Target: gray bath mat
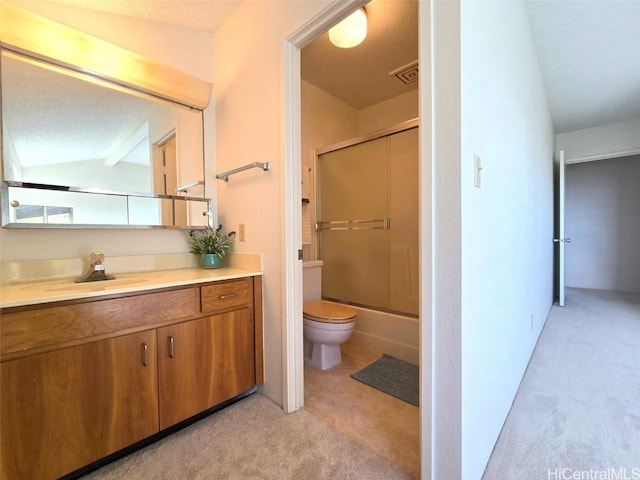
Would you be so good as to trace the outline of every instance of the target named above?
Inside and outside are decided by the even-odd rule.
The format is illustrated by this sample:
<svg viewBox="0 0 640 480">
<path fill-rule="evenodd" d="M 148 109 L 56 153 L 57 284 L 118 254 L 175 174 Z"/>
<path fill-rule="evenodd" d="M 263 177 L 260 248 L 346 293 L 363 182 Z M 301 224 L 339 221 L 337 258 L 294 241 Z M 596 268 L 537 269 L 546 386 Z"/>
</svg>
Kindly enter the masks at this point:
<svg viewBox="0 0 640 480">
<path fill-rule="evenodd" d="M 418 367 L 385 354 L 373 363 L 361 370 L 351 375 L 352 378 L 413 405 L 419 406 L 419 371 Z"/>
</svg>

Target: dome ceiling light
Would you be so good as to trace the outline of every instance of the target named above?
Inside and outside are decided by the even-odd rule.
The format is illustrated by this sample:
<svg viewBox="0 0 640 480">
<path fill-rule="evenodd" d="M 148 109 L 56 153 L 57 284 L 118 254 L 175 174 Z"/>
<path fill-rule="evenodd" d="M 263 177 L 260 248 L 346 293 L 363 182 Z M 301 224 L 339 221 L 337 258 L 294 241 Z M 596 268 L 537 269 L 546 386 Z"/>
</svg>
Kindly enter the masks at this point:
<svg viewBox="0 0 640 480">
<path fill-rule="evenodd" d="M 330 41 L 336 46 L 342 48 L 351 48 L 357 46 L 366 38 L 367 32 L 367 17 L 364 9 L 360 8 L 347 17 L 330 29 L 328 33 Z"/>
</svg>

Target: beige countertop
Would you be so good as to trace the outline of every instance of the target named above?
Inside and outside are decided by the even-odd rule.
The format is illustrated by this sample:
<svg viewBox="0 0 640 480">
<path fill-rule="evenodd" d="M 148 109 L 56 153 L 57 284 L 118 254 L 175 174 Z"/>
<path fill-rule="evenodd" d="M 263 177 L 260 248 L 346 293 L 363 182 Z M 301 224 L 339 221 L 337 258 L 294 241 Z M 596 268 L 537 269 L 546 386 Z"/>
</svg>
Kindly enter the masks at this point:
<svg viewBox="0 0 640 480">
<path fill-rule="evenodd" d="M 262 275 L 260 271 L 236 268 L 203 269 L 198 267 L 172 270 L 158 270 L 149 272 L 114 274 L 115 280 L 80 283 L 75 283 L 73 278 L 61 280 L 10 284 L 0 285 L 0 308 L 4 308 L 86 298 L 93 298 L 107 295 L 140 292 L 160 288 L 171 287 Z"/>
</svg>

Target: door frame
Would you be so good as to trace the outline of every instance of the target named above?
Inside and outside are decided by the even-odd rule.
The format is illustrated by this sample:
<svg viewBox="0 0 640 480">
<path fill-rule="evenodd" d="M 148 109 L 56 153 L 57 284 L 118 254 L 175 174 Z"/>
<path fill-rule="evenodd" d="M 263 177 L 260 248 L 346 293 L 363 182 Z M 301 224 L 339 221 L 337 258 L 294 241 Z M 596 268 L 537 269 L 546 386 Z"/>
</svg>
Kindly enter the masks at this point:
<svg viewBox="0 0 640 480">
<path fill-rule="evenodd" d="M 301 177 L 301 73 L 300 50 L 340 20 L 356 9 L 365 5 L 370 0 L 336 0 L 312 19 L 284 39 L 284 73 L 284 192 L 285 220 L 283 305 L 284 309 L 283 342 L 283 409 L 288 413 L 296 411 L 304 406 L 304 371 L 302 323 L 302 260 L 300 254 L 302 247 Z"/>
<path fill-rule="evenodd" d="M 555 270 L 557 297 L 557 302 L 560 307 L 564 307 L 565 303 L 565 175 L 566 171 L 565 154 L 564 150 L 560 150 L 558 155 L 557 168 L 557 183 L 556 216 L 556 227 L 557 231 L 553 241 L 557 245 L 555 259 L 556 266 Z"/>
<path fill-rule="evenodd" d="M 561 307 L 565 306 L 566 296 L 565 292 L 566 288 L 566 244 L 571 242 L 571 238 L 566 236 L 565 222 L 566 212 L 566 165 L 615 159 L 640 154 L 640 149 L 631 149 L 620 151 L 568 158 L 565 149 L 559 149 L 554 156 L 554 236 L 554 276 L 553 280 L 554 290 L 554 301 Z"/>
<path fill-rule="evenodd" d="M 460 2 L 438 2 L 420 0 L 419 5 L 419 62 L 428 73 L 419 77 L 420 153 L 420 276 L 420 450 L 422 478 L 459 478 L 462 472 L 461 377 L 461 318 L 460 183 L 461 171 L 460 158 Z M 284 225 L 283 260 L 283 407 L 286 412 L 296 411 L 304 405 L 304 392 L 302 323 L 302 262 L 298 258 L 302 234 L 300 191 L 301 169 L 301 144 L 300 49 L 350 12 L 366 4 L 368 0 L 334 0 L 330 5 L 283 40 L 284 163 L 283 182 Z"/>
</svg>

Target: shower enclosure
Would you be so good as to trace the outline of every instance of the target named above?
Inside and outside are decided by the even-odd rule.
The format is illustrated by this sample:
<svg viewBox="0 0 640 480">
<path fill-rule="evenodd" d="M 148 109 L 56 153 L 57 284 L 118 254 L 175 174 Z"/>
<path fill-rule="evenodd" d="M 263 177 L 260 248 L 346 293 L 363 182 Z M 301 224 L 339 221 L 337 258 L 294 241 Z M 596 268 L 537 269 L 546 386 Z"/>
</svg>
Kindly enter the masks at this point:
<svg viewBox="0 0 640 480">
<path fill-rule="evenodd" d="M 413 316 L 418 315 L 418 256 L 419 252 L 418 215 L 418 120 L 413 120 L 371 136 L 341 143 L 318 151 L 318 221 L 315 227 L 319 233 L 319 253 L 323 263 L 322 293 L 324 298 L 377 310 Z"/>
</svg>

